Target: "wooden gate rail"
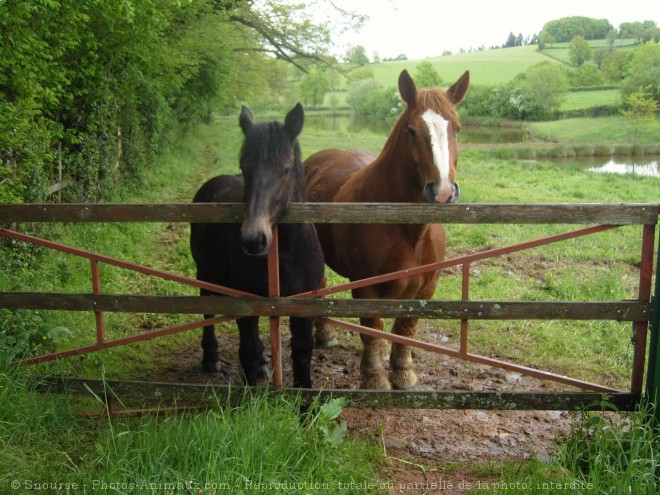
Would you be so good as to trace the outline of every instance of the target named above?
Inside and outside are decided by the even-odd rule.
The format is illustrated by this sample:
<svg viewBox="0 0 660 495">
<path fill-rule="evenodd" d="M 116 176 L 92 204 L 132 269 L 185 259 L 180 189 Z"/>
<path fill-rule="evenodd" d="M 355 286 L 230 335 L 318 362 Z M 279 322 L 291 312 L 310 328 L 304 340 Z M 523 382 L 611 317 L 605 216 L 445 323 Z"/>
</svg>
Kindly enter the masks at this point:
<svg viewBox="0 0 660 495">
<path fill-rule="evenodd" d="M 92 262 L 93 294 L 54 294 L 28 293 L 0 294 L 0 308 L 91 310 L 97 315 L 97 344 L 85 347 L 85 352 L 187 330 L 208 324 L 208 320 L 111 341 L 104 341 L 102 315 L 106 311 L 138 312 L 219 313 L 240 316 L 257 314 L 271 316 L 271 336 L 279 341 L 277 317 L 287 315 L 314 317 L 345 316 L 420 317 L 461 320 L 461 347 L 458 351 L 343 322 L 334 322 L 352 330 L 372 334 L 436 352 L 601 392 L 613 392 L 611 388 L 467 353 L 467 323 L 469 319 L 574 319 L 632 321 L 635 345 L 631 395 L 639 399 L 642 385 L 648 323 L 656 315 L 652 312 L 650 300 L 654 237 L 660 206 L 652 204 L 624 205 L 583 204 L 473 205 L 341 204 L 296 204 L 283 222 L 346 223 L 412 223 L 431 222 L 454 223 L 553 223 L 572 224 L 601 223 L 596 226 L 480 253 L 295 296 L 291 298 L 244 298 L 245 293 L 230 292 L 233 298 L 138 296 L 113 296 L 101 294 L 97 265 L 99 261 L 199 287 L 203 284 L 215 292 L 227 293 L 224 288 L 74 248 L 59 249 L 86 257 Z M 593 233 L 624 225 L 644 224 L 638 301 L 583 303 L 548 302 L 468 301 L 469 267 L 473 261 Z M 76 205 L 0 205 L 0 221 L 74 221 L 78 222 L 129 221 L 198 221 L 241 222 L 243 214 L 243 204 L 194 204 L 114 205 L 110 204 Z M 310 298 L 425 272 L 459 264 L 463 266 L 463 301 L 328 300 L 299 298 Z M 0 228 L 0 234 L 31 242 L 30 237 Z M 274 371 L 281 370 L 278 346 L 273 352 Z M 278 296 L 277 284 L 270 283 L 270 296 Z M 72 350 L 53 354 L 50 358 L 78 353 Z M 38 240 L 37 244 L 53 247 L 52 241 Z M 269 262 L 269 271 L 276 273 L 278 264 Z M 38 356 L 25 362 L 41 361 L 49 356 Z M 647 390 L 657 390 L 656 386 L 647 384 Z M 219 317 L 213 321 L 225 321 L 230 317 Z"/>
<path fill-rule="evenodd" d="M 141 408 L 146 405 L 173 404 L 184 410 L 191 404 L 212 407 L 218 404 L 239 403 L 246 394 L 261 393 L 276 395 L 300 396 L 304 402 L 325 401 L 334 398 L 344 398 L 346 407 L 369 408 L 446 409 L 556 410 L 602 410 L 604 402 L 621 410 L 633 410 L 639 401 L 639 394 L 626 393 L 572 392 L 524 392 L 466 391 L 459 393 L 452 391 L 428 391 L 337 389 L 311 389 L 261 388 L 256 391 L 250 388 L 233 387 L 224 385 L 111 380 L 65 377 L 47 377 L 36 383 L 40 391 L 50 393 L 62 393 L 99 398 L 115 398 L 134 400 Z M 128 415 L 143 411 L 127 410 Z M 150 409 L 149 412 L 158 411 L 163 409 Z"/>
<path fill-rule="evenodd" d="M 658 224 L 659 204 L 597 204 L 593 203 L 567 204 L 448 204 L 439 206 L 430 204 L 344 203 L 292 203 L 290 210 L 279 222 L 284 223 L 391 223 L 395 224 L 416 223 L 505 224 L 580 224 L 627 225 Z M 242 222 L 245 206 L 241 203 L 166 203 L 144 204 L 49 204 L 0 204 L 0 223 L 19 222 L 212 222 L 230 223 Z"/>
</svg>

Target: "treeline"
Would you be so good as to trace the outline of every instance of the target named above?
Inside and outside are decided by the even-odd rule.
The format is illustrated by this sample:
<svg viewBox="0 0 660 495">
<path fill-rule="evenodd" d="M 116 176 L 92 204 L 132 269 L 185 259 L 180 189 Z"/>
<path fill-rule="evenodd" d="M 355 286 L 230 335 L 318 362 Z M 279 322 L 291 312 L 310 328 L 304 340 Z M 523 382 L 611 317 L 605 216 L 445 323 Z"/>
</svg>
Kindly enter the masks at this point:
<svg viewBox="0 0 660 495">
<path fill-rule="evenodd" d="M 548 61 L 534 65 L 505 84 L 493 87 L 476 85 L 471 86 L 469 95 L 459 108 L 463 120 L 474 118 L 498 123 L 503 120 L 549 120 L 565 117 L 559 110 L 566 91 L 591 88 L 619 88 L 625 107 L 630 107 L 631 97 L 643 100 L 651 109 L 660 107 L 660 43 L 648 42 L 632 49 L 612 50 L 601 62 L 600 67 L 591 63 L 573 67 Z M 384 88 L 375 80 L 373 71 L 370 67 L 355 68 L 347 78 L 348 93 L 347 100 L 353 111 L 358 115 L 383 119 L 393 119 L 401 110 L 394 87 Z M 418 63 L 412 75 L 418 87 L 441 86 L 444 82 L 430 61 Z M 594 116 L 620 113 L 621 105 L 593 108 Z"/>
<path fill-rule="evenodd" d="M 550 21 L 545 24 L 538 36 L 540 49 L 555 43 L 570 42 L 577 36 L 587 40 L 607 39 L 612 40 L 616 38 L 633 39 L 640 43 L 653 40 L 657 42 L 660 41 L 660 30 L 654 21 L 632 22 L 622 23 L 617 31 L 607 19 L 597 19 L 580 16 L 571 16 Z"/>
<path fill-rule="evenodd" d="M 250 1 L 234 0 L 103 0 L 8 0 L 0 2 L 0 202 L 41 201 L 48 199 L 48 186 L 59 181 L 63 201 L 93 201 L 111 198 L 118 182 L 139 179 L 141 169 L 151 163 L 163 145 L 173 140 L 179 132 L 207 118 L 212 110 L 237 106 L 237 102 L 260 93 L 276 98 L 288 76 L 281 59 L 295 66 L 325 62 L 324 51 L 330 40 L 328 29 L 314 25 L 298 12 L 301 6 L 289 6 L 266 0 L 258 11 Z"/>
</svg>

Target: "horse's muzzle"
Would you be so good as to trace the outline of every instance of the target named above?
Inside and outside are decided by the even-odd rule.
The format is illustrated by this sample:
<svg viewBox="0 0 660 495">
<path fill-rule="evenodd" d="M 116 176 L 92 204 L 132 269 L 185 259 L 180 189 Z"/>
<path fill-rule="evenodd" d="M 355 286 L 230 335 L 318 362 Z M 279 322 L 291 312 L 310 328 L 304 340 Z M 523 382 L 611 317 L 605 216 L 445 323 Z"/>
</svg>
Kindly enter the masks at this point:
<svg viewBox="0 0 660 495">
<path fill-rule="evenodd" d="M 425 201 L 431 203 L 457 203 L 460 198 L 460 188 L 458 183 L 451 181 L 450 183 L 450 187 L 440 188 L 438 183 L 430 182 L 425 185 L 423 195 Z"/>
<path fill-rule="evenodd" d="M 253 231 L 242 227 L 240 234 L 240 244 L 245 254 L 249 256 L 262 257 L 267 255 L 270 248 L 272 237 L 269 233 L 263 230 L 259 229 Z"/>
</svg>

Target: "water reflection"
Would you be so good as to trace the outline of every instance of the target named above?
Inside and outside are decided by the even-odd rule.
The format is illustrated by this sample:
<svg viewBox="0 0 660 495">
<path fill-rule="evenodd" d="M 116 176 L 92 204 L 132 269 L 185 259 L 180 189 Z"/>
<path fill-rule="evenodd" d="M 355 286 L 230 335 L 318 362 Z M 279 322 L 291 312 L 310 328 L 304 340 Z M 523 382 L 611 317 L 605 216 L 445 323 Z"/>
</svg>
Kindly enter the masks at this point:
<svg viewBox="0 0 660 495">
<path fill-rule="evenodd" d="M 320 130 L 328 132 L 356 134 L 363 133 L 369 133 L 388 136 L 394 124 L 385 120 L 353 116 L 334 116 L 307 114 L 304 122 L 306 128 Z M 532 140 L 528 131 L 518 128 L 481 127 L 463 126 L 459 138 L 460 143 L 480 144 L 487 143 L 520 143 L 527 142 Z"/>
<path fill-rule="evenodd" d="M 652 161 L 648 163 L 641 164 L 635 163 L 630 164 L 626 163 L 620 163 L 618 158 L 617 160 L 611 160 L 603 165 L 596 167 L 591 167 L 587 169 L 587 172 L 617 174 L 628 174 L 649 177 L 653 177 L 660 178 L 660 167 L 658 161 Z"/>
</svg>

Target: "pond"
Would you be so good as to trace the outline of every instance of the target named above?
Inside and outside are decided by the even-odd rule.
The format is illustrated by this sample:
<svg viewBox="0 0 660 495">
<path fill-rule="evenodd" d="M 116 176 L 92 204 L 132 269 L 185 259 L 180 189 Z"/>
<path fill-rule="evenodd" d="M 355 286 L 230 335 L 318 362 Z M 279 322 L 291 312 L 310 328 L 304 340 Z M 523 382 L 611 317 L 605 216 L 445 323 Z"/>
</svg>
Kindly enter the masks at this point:
<svg viewBox="0 0 660 495">
<path fill-rule="evenodd" d="M 388 136 L 391 131 L 393 124 L 384 120 L 373 119 L 349 116 L 340 116 L 332 117 L 314 114 L 305 116 L 305 128 L 341 133 L 340 132 L 355 134 L 366 132 L 384 136 Z M 464 126 L 461 131 L 459 141 L 463 143 L 475 144 L 492 143 L 504 144 L 509 143 L 519 143 L 531 141 L 529 133 L 520 128 L 478 127 Z"/>
<path fill-rule="evenodd" d="M 543 162 L 550 162 L 562 166 L 578 168 L 590 173 L 630 175 L 645 177 L 649 177 L 660 178 L 660 156 L 649 155 L 640 157 L 630 156 L 602 157 L 582 157 L 566 159 L 544 159 Z"/>
</svg>

